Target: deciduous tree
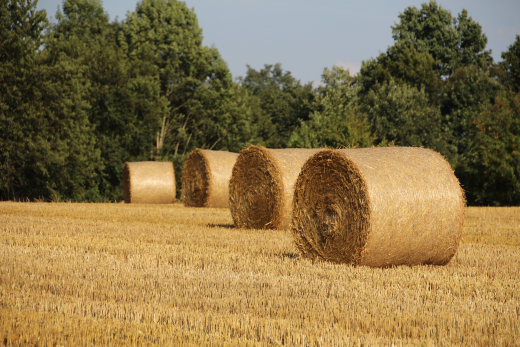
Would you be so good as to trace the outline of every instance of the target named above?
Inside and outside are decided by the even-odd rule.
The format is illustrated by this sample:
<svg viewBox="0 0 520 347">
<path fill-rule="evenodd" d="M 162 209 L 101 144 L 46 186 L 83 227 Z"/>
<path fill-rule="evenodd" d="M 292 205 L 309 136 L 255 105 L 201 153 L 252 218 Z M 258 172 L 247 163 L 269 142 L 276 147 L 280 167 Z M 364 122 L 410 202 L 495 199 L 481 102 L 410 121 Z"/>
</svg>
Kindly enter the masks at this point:
<svg viewBox="0 0 520 347">
<path fill-rule="evenodd" d="M 81 67 L 82 75 L 88 83 L 88 89 L 83 101 L 89 105 L 88 114 L 101 156 L 101 164 L 96 181 L 101 195 L 93 200 L 122 200 L 122 164 L 126 161 L 150 160 L 153 156 L 155 135 L 160 126 L 161 115 L 166 108 L 166 100 L 160 97 L 160 85 L 155 77 L 156 67 L 144 61 L 129 59 L 126 52 L 118 46 L 117 37 L 121 29 L 120 24 L 116 22 L 111 23 L 100 2 L 95 0 L 64 0 L 61 11 L 56 14 L 57 23 L 51 26 L 44 51 L 51 57 L 66 57 L 77 62 Z"/>
<path fill-rule="evenodd" d="M 183 162 L 191 151 L 197 148 L 229 150 L 238 148 L 237 144 L 247 143 L 252 137 L 249 117 L 253 115 L 244 108 L 250 107 L 242 103 L 249 98 L 234 84 L 226 63 L 215 47 L 207 47 L 202 44 L 203 37 L 194 10 L 188 8 L 184 2 L 173 0 L 143 0 L 137 4 L 135 11 L 129 14 L 123 23 L 118 42 L 131 59 L 154 67 L 149 76 L 154 78 L 159 85 L 158 98 L 165 101 L 165 108 L 161 109 L 160 124 L 153 141 L 155 146 L 153 156 L 155 160 L 170 160 L 174 162 L 179 190 Z"/>
<path fill-rule="evenodd" d="M 438 103 L 442 90 L 442 80 L 436 69 L 437 64 L 434 58 L 427 52 L 419 52 L 413 46 L 409 47 L 397 43 L 393 46 L 389 47 L 386 53 L 381 53 L 377 59 L 373 59 L 363 62 L 359 76 L 357 77 L 362 87 L 360 91 L 361 95 L 366 95 L 376 83 L 383 83 L 392 78 L 398 84 L 404 83 L 419 89 L 424 89 L 427 93 L 432 103 Z"/>
<path fill-rule="evenodd" d="M 444 132 L 446 132 L 448 144 L 454 149 L 453 156 L 449 157 L 451 165 L 456 167 L 465 155 L 468 149 L 468 136 L 472 119 L 483 104 L 488 103 L 493 104 L 497 93 L 504 88 L 498 81 L 491 77 L 488 70 L 480 69 L 474 66 L 468 66 L 457 69 L 455 73 L 447 79 L 444 88 L 444 92 L 441 101 L 442 124 Z"/>
<path fill-rule="evenodd" d="M 300 125 L 294 130 L 288 143 L 289 147 L 317 148 L 322 147 L 338 148 L 343 146 L 348 147 L 367 147 L 372 145 L 374 139 L 370 132 L 370 126 L 366 121 L 363 115 L 357 112 L 359 86 L 355 83 L 354 78 L 350 76 L 349 71 L 335 65 L 332 69 L 325 68 L 322 77 L 322 85 L 314 91 L 314 100 L 311 106 L 312 112 L 308 121 L 300 120 Z"/>
<path fill-rule="evenodd" d="M 370 90 L 360 109 L 365 114 L 371 126 L 371 130 L 377 138 L 376 144 L 392 142 L 396 145 L 403 146 L 425 147 L 434 149 L 446 155 L 450 149 L 445 147 L 445 139 L 441 127 L 441 116 L 439 106 L 431 105 L 424 89 L 420 89 L 404 84 L 398 84 L 391 79 L 384 83 L 378 84 Z"/>
<path fill-rule="evenodd" d="M 392 27 L 392 31 L 395 42 L 405 47 L 413 47 L 419 52 L 428 52 L 436 62 L 436 69 L 439 75 L 446 77 L 451 75 L 457 68 L 469 65 L 486 66 L 492 63 L 491 51 L 485 49 L 487 42 L 487 37 L 482 31 L 481 26 L 470 17 L 464 8 L 456 18 L 452 16 L 451 11 L 445 9 L 434 1 L 422 4 L 420 9 L 412 6 L 405 9 L 403 13 L 399 13 L 399 23 Z"/>
<path fill-rule="evenodd" d="M 503 205 L 516 206 L 520 205 L 520 93 L 500 92 L 492 102 L 486 101 L 472 117 L 468 134 L 468 149 L 461 165 L 456 171 L 466 192 L 467 200 L 470 205 L 487 205 L 498 206 Z"/>
<path fill-rule="evenodd" d="M 516 38 L 514 43 L 508 47 L 507 51 L 500 53 L 503 61 L 499 63 L 508 76 L 508 84 L 514 92 L 520 92 L 520 36 L 516 34 Z"/>
<path fill-rule="evenodd" d="M 256 120 L 259 124 L 258 131 L 258 136 L 262 139 L 261 143 L 267 147 L 276 148 L 280 148 L 287 147 L 289 139 L 293 130 L 298 126 L 300 120 L 304 121 L 309 119 L 310 107 L 312 100 L 312 84 L 310 83 L 303 85 L 290 74 L 292 73 L 283 70 L 280 63 L 273 65 L 266 64 L 263 69 L 256 71 L 248 65 L 248 70 L 246 76 L 241 79 L 241 84 L 249 90 L 254 97 L 258 98 L 261 110 L 261 114 L 257 114 Z"/>
<path fill-rule="evenodd" d="M 227 66 L 215 47 L 202 46 L 202 30 L 199 26 L 195 12 L 187 7 L 185 3 L 175 0 L 145 0 L 138 3 L 135 11 L 131 13 L 123 23 L 119 42 L 132 58 L 153 64 L 157 69 L 155 77 L 160 84 L 160 96 L 166 98 L 167 106 L 161 116 L 161 125 L 155 137 L 156 157 L 164 157 L 186 154 L 196 147 L 212 149 L 219 149 L 219 145 L 239 121 L 236 117 L 243 116 L 237 112 L 231 112 L 229 101 L 233 93 L 233 81 Z"/>
<path fill-rule="evenodd" d="M 47 25 L 46 15 L 45 11 L 35 11 L 36 2 L 2 0 L 0 27 L 0 111 L 0 195 L 2 199 L 64 199 L 83 200 L 97 195 L 97 188 L 93 180 L 98 169 L 99 155 L 87 113 L 88 105 L 83 101 L 88 85 L 82 75 L 82 68 L 75 61 L 62 56 L 54 57 L 38 52 L 43 42 L 42 34 Z"/>
</svg>

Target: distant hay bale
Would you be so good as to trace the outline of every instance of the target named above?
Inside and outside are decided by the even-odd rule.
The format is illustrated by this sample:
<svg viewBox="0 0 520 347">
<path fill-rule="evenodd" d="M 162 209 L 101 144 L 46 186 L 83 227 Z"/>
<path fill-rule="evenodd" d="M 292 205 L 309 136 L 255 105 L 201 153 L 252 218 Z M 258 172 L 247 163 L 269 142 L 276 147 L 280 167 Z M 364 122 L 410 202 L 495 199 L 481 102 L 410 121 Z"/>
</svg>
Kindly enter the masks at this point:
<svg viewBox="0 0 520 347">
<path fill-rule="evenodd" d="M 305 163 L 296 183 L 293 209 L 292 232 L 295 243 L 302 255 L 311 258 L 319 257 L 333 262 L 378 267 L 425 264 L 446 265 L 457 251 L 461 236 L 465 203 L 464 193 L 450 166 L 440 154 L 428 149 L 404 147 L 328 150 L 320 151 Z"/>
<path fill-rule="evenodd" d="M 240 152 L 234 167 L 229 187 L 231 213 L 236 226 L 240 228 L 271 229 L 288 229 L 290 225 L 292 212 L 292 200 L 294 189 L 294 185 L 304 163 L 312 155 L 316 153 L 321 149 L 269 149 L 259 146 L 250 146 Z"/>
<path fill-rule="evenodd" d="M 176 191 L 175 184 L 175 176 L 172 162 L 163 162 L 147 161 L 145 162 L 125 162 L 123 170 L 123 186 L 125 203 L 158 204 L 165 204 L 174 203 Z"/>
<path fill-rule="evenodd" d="M 184 206 L 192 207 L 229 208 L 229 181 L 231 177 L 233 167 L 239 154 L 230 152 L 197 149 L 191 153 L 185 163 L 182 176 L 182 195 Z"/>
</svg>

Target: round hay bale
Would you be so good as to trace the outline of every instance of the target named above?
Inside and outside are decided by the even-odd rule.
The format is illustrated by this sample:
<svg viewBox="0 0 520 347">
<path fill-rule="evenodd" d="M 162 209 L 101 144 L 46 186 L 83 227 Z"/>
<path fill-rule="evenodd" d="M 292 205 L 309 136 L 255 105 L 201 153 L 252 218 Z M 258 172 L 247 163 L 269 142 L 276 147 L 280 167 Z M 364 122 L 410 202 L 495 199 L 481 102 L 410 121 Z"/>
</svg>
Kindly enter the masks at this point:
<svg viewBox="0 0 520 347">
<path fill-rule="evenodd" d="M 175 176 L 172 162 L 160 162 L 148 161 L 146 162 L 125 162 L 123 170 L 123 187 L 125 203 L 158 204 L 165 204 L 174 203 L 176 191 L 175 184 Z"/>
<path fill-rule="evenodd" d="M 233 170 L 229 186 L 230 209 L 235 225 L 240 228 L 269 229 L 288 229 L 290 225 L 292 212 L 292 200 L 294 189 L 294 185 L 303 165 L 307 159 L 322 149 L 269 149 L 259 146 L 250 146 L 240 152 Z"/>
<path fill-rule="evenodd" d="M 311 258 L 319 257 L 333 262 L 378 267 L 425 264 L 446 265 L 455 254 L 461 238 L 465 200 L 463 191 L 450 166 L 440 154 L 428 149 L 404 147 L 382 148 L 327 150 L 321 151 L 308 160 L 303 167 L 296 184 L 293 207 L 292 233 L 296 246 L 303 256 Z"/>
<path fill-rule="evenodd" d="M 222 151 L 196 149 L 195 151 L 191 152 L 184 165 L 182 176 L 182 195 L 184 206 L 191 207 L 229 208 L 229 183 L 234 165 L 238 156 L 237 153 Z"/>
</svg>

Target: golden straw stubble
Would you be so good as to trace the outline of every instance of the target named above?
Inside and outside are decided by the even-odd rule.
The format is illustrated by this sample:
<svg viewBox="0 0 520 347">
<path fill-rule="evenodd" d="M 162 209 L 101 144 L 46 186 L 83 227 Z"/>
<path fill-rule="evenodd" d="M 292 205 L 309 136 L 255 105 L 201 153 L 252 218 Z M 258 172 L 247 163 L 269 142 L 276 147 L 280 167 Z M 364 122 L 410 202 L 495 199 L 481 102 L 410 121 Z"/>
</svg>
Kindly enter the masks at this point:
<svg viewBox="0 0 520 347">
<path fill-rule="evenodd" d="M 292 213 L 292 199 L 294 191 L 294 185 L 304 163 L 312 155 L 316 153 L 321 149 L 270 149 L 260 146 L 251 146 L 241 151 L 234 166 L 229 186 L 230 209 L 235 225 L 240 228 L 269 229 L 289 229 Z"/>
<path fill-rule="evenodd" d="M 163 162 L 147 161 L 145 162 L 125 162 L 123 169 L 123 190 L 125 203 L 163 204 L 174 203 L 176 194 L 174 169 L 172 162 Z"/>
<path fill-rule="evenodd" d="M 195 149 L 189 156 L 184 165 L 182 177 L 182 194 L 184 206 L 189 207 L 229 208 L 229 181 L 231 177 L 232 170 L 238 156 L 237 153 L 222 151 Z"/>
<path fill-rule="evenodd" d="M 465 203 L 463 191 L 450 166 L 440 154 L 429 149 L 404 147 L 326 150 L 316 154 L 306 162 L 297 180 L 293 204 L 292 234 L 296 246 L 303 255 L 310 258 L 318 257 L 334 262 L 379 267 L 426 264 L 446 265 L 457 251 L 461 236 Z"/>
</svg>

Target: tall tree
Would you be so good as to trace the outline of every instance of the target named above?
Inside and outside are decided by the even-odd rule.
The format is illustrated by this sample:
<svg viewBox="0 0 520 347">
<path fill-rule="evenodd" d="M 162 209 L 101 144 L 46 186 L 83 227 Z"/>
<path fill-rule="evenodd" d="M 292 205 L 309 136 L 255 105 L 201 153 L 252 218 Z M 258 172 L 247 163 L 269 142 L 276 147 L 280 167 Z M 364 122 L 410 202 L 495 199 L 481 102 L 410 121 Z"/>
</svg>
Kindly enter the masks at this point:
<svg viewBox="0 0 520 347">
<path fill-rule="evenodd" d="M 494 206 L 507 205 L 519 206 L 520 202 L 520 93 L 499 92 L 493 102 L 485 101 L 481 108 L 472 117 L 468 134 L 468 149 L 462 163 L 456 172 L 466 192 L 469 205 L 490 205 Z"/>
<path fill-rule="evenodd" d="M 414 46 L 408 47 L 396 42 L 394 46 L 389 47 L 386 53 L 381 53 L 377 59 L 372 59 L 367 61 L 363 61 L 360 73 L 357 78 L 362 87 L 360 91 L 361 95 L 366 95 L 376 83 L 382 84 L 392 78 L 397 84 L 406 84 L 426 91 L 432 103 L 438 103 L 440 95 L 442 91 L 442 79 L 436 69 L 437 63 L 429 52 L 419 52 Z"/>
<path fill-rule="evenodd" d="M 377 84 L 372 88 L 363 102 L 360 109 L 366 116 L 376 137 L 376 144 L 392 142 L 397 145 L 403 146 L 426 147 L 437 150 L 445 155 L 449 154 L 450 149 L 445 147 L 445 141 L 441 126 L 441 116 L 439 106 L 431 105 L 424 89 L 420 89 L 404 84 L 397 84 L 392 79 L 382 84 Z"/>
<path fill-rule="evenodd" d="M 418 89 L 424 88 L 429 96 L 431 103 L 439 104 L 443 86 L 443 80 L 455 72 L 458 68 L 473 65 L 483 69 L 489 67 L 492 63 L 491 51 L 485 49 L 487 38 L 482 32 L 482 27 L 468 15 L 467 11 L 463 9 L 457 17 L 453 17 L 450 11 L 445 9 L 434 1 L 422 4 L 420 9 L 413 7 L 406 8 L 404 12 L 399 14 L 399 23 L 391 27 L 395 43 L 375 59 L 371 59 L 362 63 L 359 80 L 362 85 L 361 93 L 365 96 L 376 83 L 383 83 L 391 78 L 399 84 L 405 83 Z"/>
<path fill-rule="evenodd" d="M 468 150 L 469 133 L 473 117 L 485 103 L 494 104 L 497 93 L 504 88 L 497 80 L 491 77 L 489 71 L 480 69 L 472 65 L 460 68 L 445 81 L 444 92 L 441 101 L 442 122 L 443 128 L 446 132 L 448 141 L 453 150 L 453 156 L 449 158 L 452 166 L 462 165 L 463 159 Z"/>
<path fill-rule="evenodd" d="M 26 154 L 20 148 L 20 141 L 24 140 L 23 133 L 25 128 L 20 119 L 30 116 L 27 111 L 31 106 L 28 93 L 34 85 L 33 83 L 37 75 L 36 50 L 42 43 L 42 34 L 48 23 L 45 11 L 34 11 L 36 4 L 32 1 L 0 0 L 0 134 L 1 138 L 0 145 L 0 190 L 2 199 L 6 199 L 20 196 L 19 190 L 24 184 L 25 179 L 24 174 L 20 172 L 26 161 Z"/>
<path fill-rule="evenodd" d="M 486 100 L 493 102 L 497 91 L 501 89 L 498 79 L 505 79 L 502 73 L 492 64 L 491 51 L 486 49 L 487 40 L 480 25 L 472 19 L 464 8 L 456 17 L 433 0 L 418 7 L 409 7 L 399 14 L 399 21 L 392 28 L 393 38 L 395 43 L 377 58 L 363 62 L 358 79 L 361 85 L 361 102 L 372 124 L 372 129 L 379 140 L 395 141 L 396 144 L 418 145 L 433 148 L 443 153 L 454 168 L 461 164 L 468 148 L 468 139 L 471 117 Z"/>
<path fill-rule="evenodd" d="M 272 65 L 265 64 L 263 69 L 256 71 L 248 65 L 248 70 L 246 76 L 241 79 L 241 84 L 253 93 L 251 94 L 259 99 L 262 114 L 257 115 L 259 121 L 262 125 L 258 130 L 265 146 L 276 148 L 282 148 L 287 146 L 292 132 L 299 124 L 300 120 L 304 121 L 309 119 L 310 109 L 310 105 L 312 101 L 312 84 L 301 85 L 300 81 L 295 79 L 289 71 L 284 71 L 279 63 Z"/>
<path fill-rule="evenodd" d="M 262 116 L 262 112 L 258 98 L 254 97 L 249 90 L 237 82 L 234 82 L 226 93 L 226 97 L 223 101 L 221 108 L 222 113 L 229 117 L 229 122 L 226 134 L 218 144 L 218 148 L 234 152 L 238 152 L 244 148 L 247 144 L 264 144 L 259 132 L 263 127 L 265 120 Z"/>
<path fill-rule="evenodd" d="M 367 147 L 372 145 L 374 139 L 370 132 L 370 125 L 365 121 L 364 116 L 357 112 L 357 108 L 359 87 L 350 75 L 349 71 L 335 65 L 332 69 L 325 68 L 322 77 L 322 85 L 314 91 L 314 99 L 311 106 L 312 112 L 308 121 L 300 120 L 300 125 L 293 132 L 288 143 L 289 147 L 296 147 L 311 148 L 326 147 L 337 148 L 343 146 Z"/>
<path fill-rule="evenodd" d="M 58 11 L 56 17 L 58 21 L 50 29 L 45 50 L 52 56 L 66 56 L 77 61 L 82 67 L 83 75 L 90 84 L 84 101 L 89 104 L 88 114 L 100 150 L 103 167 L 97 176 L 97 182 L 100 192 L 98 199 L 114 201 L 122 198 L 122 164 L 126 161 L 149 160 L 153 154 L 155 135 L 160 126 L 161 115 L 166 108 L 166 101 L 160 97 L 160 86 L 155 76 L 157 69 L 154 65 L 142 61 L 129 59 L 125 51 L 118 46 L 117 39 L 121 28 L 118 22 L 109 23 L 109 19 L 100 2 L 96 0 L 65 0 L 62 7 L 64 12 Z"/>
<path fill-rule="evenodd" d="M 0 133 L 2 137 L 0 144 L 0 195 L 3 199 L 20 198 L 68 199 L 83 200 L 97 194 L 97 188 L 92 180 L 95 174 L 99 160 L 99 153 L 96 149 L 91 126 L 86 113 L 88 106 L 83 100 L 88 83 L 82 78 L 82 69 L 74 61 L 61 56 L 53 57 L 38 51 L 43 42 L 42 32 L 47 26 L 46 12 L 35 10 L 36 2 L 2 0 L 0 28 Z"/>
<path fill-rule="evenodd" d="M 0 0 L 0 60 L 3 69 L 7 69 L 8 64 L 19 67 L 25 62 L 24 58 L 27 54 L 29 61 L 36 49 L 40 47 L 43 39 L 42 34 L 48 24 L 46 16 L 46 11 L 35 11 L 37 1 L 25 0 Z"/>
<path fill-rule="evenodd" d="M 248 117 L 252 116 L 250 112 L 244 112 L 243 102 L 248 99 L 234 83 L 226 63 L 221 57 L 216 48 L 203 46 L 202 30 L 199 26 L 194 10 L 188 8 L 184 2 L 173 0 L 143 0 L 137 4 L 135 11 L 129 14 L 123 23 L 118 42 L 132 60 L 148 64 L 154 67 L 150 72 L 159 85 L 158 97 L 165 102 L 166 107 L 161 111 L 159 128 L 156 133 L 154 141 L 154 160 L 172 160 L 175 166 L 177 179 L 181 180 L 182 164 L 189 153 L 195 148 L 218 149 L 238 148 L 235 144 L 249 142 L 251 135 Z"/>
<path fill-rule="evenodd" d="M 399 14 L 399 23 L 392 27 L 392 31 L 395 42 L 400 44 L 404 47 L 413 47 L 419 52 L 428 52 L 437 63 L 436 69 L 440 75 L 446 77 L 451 75 L 457 68 L 469 65 L 486 66 L 492 63 L 491 51 L 485 49 L 487 38 L 482 32 L 481 26 L 470 17 L 465 9 L 455 18 L 450 11 L 445 9 L 434 1 L 421 4 L 421 10 L 414 7 L 407 7 L 404 12 Z"/>
<path fill-rule="evenodd" d="M 155 77 L 160 84 L 160 95 L 167 100 L 167 106 L 161 117 L 161 127 L 156 136 L 156 156 L 166 156 L 186 153 L 196 146 L 210 149 L 218 148 L 218 145 L 227 134 L 235 120 L 231 114 L 222 111 L 223 103 L 230 97 L 233 86 L 232 78 L 227 66 L 215 48 L 210 48 L 202 45 L 203 36 L 194 11 L 189 9 L 184 2 L 173 0 L 145 0 L 138 3 L 135 11 L 131 13 L 123 24 L 120 42 L 130 55 L 136 59 L 152 63 L 157 69 Z"/>
<path fill-rule="evenodd" d="M 506 73 L 507 75 L 507 83 L 511 88 L 515 92 L 520 92 L 520 36 L 516 34 L 516 38 L 514 43 L 508 47 L 507 51 L 500 53 L 503 60 L 499 64 Z"/>
</svg>

